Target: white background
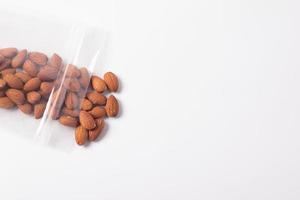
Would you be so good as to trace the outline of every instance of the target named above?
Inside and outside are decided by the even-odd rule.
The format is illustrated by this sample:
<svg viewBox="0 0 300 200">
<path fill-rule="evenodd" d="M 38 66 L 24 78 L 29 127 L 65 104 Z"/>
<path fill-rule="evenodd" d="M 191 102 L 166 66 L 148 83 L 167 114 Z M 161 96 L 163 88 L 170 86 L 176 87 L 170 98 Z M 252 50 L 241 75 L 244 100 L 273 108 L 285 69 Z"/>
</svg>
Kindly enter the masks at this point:
<svg viewBox="0 0 300 200">
<path fill-rule="evenodd" d="M 106 24 L 112 31 L 112 51 L 110 63 L 104 71 L 108 69 L 117 73 L 122 81 L 122 88 L 118 96 L 122 104 L 123 111 L 119 119 L 108 121 L 109 129 L 103 140 L 86 148 L 76 148 L 71 154 L 50 148 L 37 146 L 32 142 L 13 135 L 1 133 L 0 146 L 0 189 L 1 199 L 10 200 L 68 199 L 113 200 L 121 199 L 140 200 L 162 199 L 167 200 L 214 200 L 218 199 L 227 200 L 253 199 L 258 200 L 300 199 L 300 159 L 299 155 L 300 125 L 299 87 L 300 79 L 300 49 L 299 0 L 198 0 L 174 1 L 160 0 L 146 1 L 122 0 L 108 1 L 71 1 L 67 3 L 55 0 L 45 2 L 29 0 L 17 4 L 25 9 L 34 9 L 61 17 L 85 20 L 97 25 L 103 25 L 103 17 L 107 17 Z M 14 3 L 2 2 L 13 7 Z"/>
</svg>

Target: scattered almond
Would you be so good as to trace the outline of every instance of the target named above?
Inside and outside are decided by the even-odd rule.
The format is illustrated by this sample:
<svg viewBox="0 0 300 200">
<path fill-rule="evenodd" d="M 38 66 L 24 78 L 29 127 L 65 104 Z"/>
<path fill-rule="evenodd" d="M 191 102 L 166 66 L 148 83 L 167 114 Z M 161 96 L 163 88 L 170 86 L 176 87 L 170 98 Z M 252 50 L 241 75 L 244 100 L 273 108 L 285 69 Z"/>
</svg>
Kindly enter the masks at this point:
<svg viewBox="0 0 300 200">
<path fill-rule="evenodd" d="M 26 104 L 20 105 L 18 105 L 19 110 L 20 110 L 24 113 L 29 115 L 33 113 L 33 106 L 31 104 L 27 103 Z"/>
<path fill-rule="evenodd" d="M 107 102 L 105 108 L 106 112 L 109 117 L 116 117 L 118 115 L 119 109 L 119 105 L 117 99 L 112 95 L 110 95 L 107 100 Z"/>
<path fill-rule="evenodd" d="M 87 97 L 93 104 L 98 105 L 105 105 L 107 100 L 105 96 L 104 95 L 99 93 L 95 91 L 91 91 L 93 92 L 88 92 L 87 95 Z"/>
<path fill-rule="evenodd" d="M 8 89 L 6 92 L 6 96 L 15 103 L 15 104 L 20 105 L 24 103 L 25 99 L 24 93 L 20 90 L 14 89 Z"/>
<path fill-rule="evenodd" d="M 93 118 L 89 113 L 85 111 L 81 111 L 79 115 L 79 120 L 81 125 L 85 128 L 89 130 L 92 129 L 94 129 L 96 126 L 95 120 Z"/>
<path fill-rule="evenodd" d="M 97 76 L 92 76 L 91 82 L 92 80 L 92 85 L 93 89 L 100 93 L 104 92 L 107 88 L 106 84 L 104 80 Z"/>
<path fill-rule="evenodd" d="M 78 123 L 78 119 L 77 118 L 65 115 L 64 115 L 59 118 L 59 122 L 63 125 L 73 127 L 77 127 Z"/>
<path fill-rule="evenodd" d="M 91 110 L 93 106 L 92 102 L 87 99 L 83 99 L 81 103 L 81 110 L 83 110 L 87 111 Z"/>
<path fill-rule="evenodd" d="M 105 125 L 105 123 L 103 119 L 96 119 L 96 121 L 97 127 L 95 129 L 91 130 L 89 130 L 88 134 L 88 138 L 90 141 L 94 141 L 98 138 L 102 131 Z"/>
<path fill-rule="evenodd" d="M 42 118 L 43 115 L 46 108 L 46 103 L 38 103 L 40 104 L 36 104 L 34 107 L 34 115 L 36 119 L 38 119 Z"/>
<path fill-rule="evenodd" d="M 108 88 L 111 92 L 115 92 L 117 91 L 119 86 L 119 82 L 117 77 L 114 73 L 110 72 L 106 72 L 108 73 L 105 73 L 104 78 L 104 80 Z"/>
<path fill-rule="evenodd" d="M 88 131 L 82 126 L 78 126 L 75 131 L 75 139 L 78 145 L 84 145 L 88 139 Z"/>
<path fill-rule="evenodd" d="M 9 99 L 11 98 L 5 97 L 0 97 L 0 108 L 9 109 L 15 107 L 15 103 L 14 102 Z"/>
</svg>

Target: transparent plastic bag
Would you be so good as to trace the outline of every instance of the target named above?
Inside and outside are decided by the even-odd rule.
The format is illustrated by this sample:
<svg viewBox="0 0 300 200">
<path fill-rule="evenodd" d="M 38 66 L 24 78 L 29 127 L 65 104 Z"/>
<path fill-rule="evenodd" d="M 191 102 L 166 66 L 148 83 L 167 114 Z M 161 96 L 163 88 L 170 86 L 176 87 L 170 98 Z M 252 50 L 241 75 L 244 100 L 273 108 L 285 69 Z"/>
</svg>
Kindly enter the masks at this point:
<svg viewBox="0 0 300 200">
<path fill-rule="evenodd" d="M 50 58 L 55 52 L 63 59 L 63 64 L 59 70 L 57 78 L 52 82 L 55 82 L 55 86 L 51 93 L 43 116 L 40 120 L 36 120 L 33 116 L 26 115 L 17 109 L 11 110 L 0 109 L 0 115 L 1 121 L 0 132 L 14 134 L 34 139 L 42 144 L 46 144 L 66 150 L 70 149 L 76 144 L 74 138 L 74 128 L 66 127 L 62 126 L 57 120 L 53 120 L 51 116 L 53 104 L 52 99 L 55 92 L 62 89 L 68 80 L 67 73 L 72 65 L 79 67 L 77 68 L 86 67 L 90 75 L 100 70 L 105 63 L 107 47 L 107 41 L 109 33 L 105 30 L 99 29 L 93 27 L 78 23 L 61 22 L 48 17 L 32 16 L 21 13 L 6 11 L 0 11 L 0 18 L 1 29 L 0 36 L 0 48 L 14 47 L 20 50 L 25 48 L 29 52 L 41 52 L 45 54 Z M 79 101 L 83 100 L 88 88 L 81 85 L 81 90 L 84 94 L 79 97 Z"/>
</svg>

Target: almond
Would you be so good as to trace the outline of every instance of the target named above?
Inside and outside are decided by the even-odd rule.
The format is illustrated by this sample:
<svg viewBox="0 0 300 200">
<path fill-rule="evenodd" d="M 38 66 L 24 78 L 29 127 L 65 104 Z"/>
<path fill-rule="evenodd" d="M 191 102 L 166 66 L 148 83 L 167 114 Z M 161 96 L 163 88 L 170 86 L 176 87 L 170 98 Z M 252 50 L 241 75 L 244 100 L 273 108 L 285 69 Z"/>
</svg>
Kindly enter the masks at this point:
<svg viewBox="0 0 300 200">
<path fill-rule="evenodd" d="M 88 138 L 90 141 L 94 141 L 98 138 L 102 131 L 105 125 L 105 123 L 104 119 L 96 119 L 96 121 L 97 127 L 95 129 L 91 130 L 89 130 L 88 134 Z"/>
<path fill-rule="evenodd" d="M 38 73 L 38 66 L 36 64 L 29 60 L 26 60 L 23 65 L 23 67 L 24 71 L 28 73 L 30 76 L 35 77 Z"/>
<path fill-rule="evenodd" d="M 55 91 L 54 92 L 51 98 L 52 106 L 54 106 L 56 108 L 61 108 L 63 103 L 64 103 L 66 94 L 66 89 L 62 87 Z"/>
<path fill-rule="evenodd" d="M 77 127 L 78 123 L 78 119 L 70 116 L 64 115 L 59 118 L 59 122 L 63 125 L 73 127 Z"/>
<path fill-rule="evenodd" d="M 49 63 L 50 65 L 59 69 L 61 67 L 62 63 L 62 58 L 58 55 L 54 53 L 50 59 Z"/>
<path fill-rule="evenodd" d="M 5 80 L 1 79 L 0 80 L 0 90 L 1 90 L 5 89 L 6 85 L 6 84 Z"/>
<path fill-rule="evenodd" d="M 33 106 L 31 104 L 27 103 L 26 104 L 20 105 L 18 105 L 19 110 L 20 110 L 24 113 L 29 115 L 33 113 Z"/>
<path fill-rule="evenodd" d="M 33 78 L 29 80 L 24 86 L 24 91 L 28 92 L 38 90 L 40 88 L 41 82 L 39 79 L 40 78 Z"/>
<path fill-rule="evenodd" d="M 106 103 L 106 97 L 103 95 L 95 91 L 94 91 L 87 93 L 87 97 L 93 104 L 98 105 L 105 105 Z"/>
<path fill-rule="evenodd" d="M 11 61 L 10 59 L 6 59 L 3 61 L 2 62 L 0 65 L 0 70 L 3 70 L 10 67 Z"/>
<path fill-rule="evenodd" d="M 2 48 L 4 49 L 0 49 L 0 54 L 4 56 L 4 57 L 11 58 L 17 55 L 18 51 L 16 48 Z"/>
<path fill-rule="evenodd" d="M 108 88 L 111 92 L 116 92 L 118 90 L 119 84 L 117 76 L 113 73 L 111 72 L 107 72 L 106 74 L 105 72 L 104 79 L 104 80 Z"/>
<path fill-rule="evenodd" d="M 72 92 L 68 92 L 66 96 L 65 103 L 66 107 L 69 109 L 74 109 L 78 107 L 79 105 L 79 100 L 76 94 Z"/>
<path fill-rule="evenodd" d="M 16 76 L 12 74 L 8 74 L 3 77 L 3 78 L 6 82 L 9 87 L 16 89 L 23 89 L 24 84 L 23 83 L 21 79 L 20 79 Z"/>
<path fill-rule="evenodd" d="M 66 78 L 64 84 L 65 87 L 71 91 L 75 92 L 79 92 L 81 88 L 80 84 L 78 80 L 73 78 Z"/>
<path fill-rule="evenodd" d="M 8 74 L 15 74 L 16 73 L 16 69 L 12 68 L 8 68 L 3 70 L 2 69 L 1 73 L 3 77 Z"/>
<path fill-rule="evenodd" d="M 66 115 L 68 115 L 74 117 L 79 117 L 79 109 L 72 110 L 65 107 L 62 109 L 62 113 Z"/>
<path fill-rule="evenodd" d="M 84 89 L 88 88 L 90 81 L 90 76 L 88 71 L 87 68 L 80 68 L 80 72 L 81 74 L 79 80 L 80 83 L 83 89 L 84 87 Z"/>
<path fill-rule="evenodd" d="M 50 108 L 49 114 L 52 119 L 53 120 L 57 120 L 60 116 L 60 108 L 57 108 L 53 106 L 51 107 Z"/>
<path fill-rule="evenodd" d="M 119 105 L 117 99 L 112 95 L 110 95 L 107 100 L 107 102 L 105 108 L 106 112 L 109 117 L 114 117 L 118 115 L 119 109 Z"/>
<path fill-rule="evenodd" d="M 93 89 L 100 93 L 104 92 L 107 88 L 106 84 L 104 80 L 97 76 L 92 76 L 92 85 Z"/>
<path fill-rule="evenodd" d="M 80 111 L 79 117 L 80 123 L 83 127 L 90 130 L 90 129 L 94 129 L 96 126 L 95 120 L 93 118 L 88 112 L 84 111 Z"/>
<path fill-rule="evenodd" d="M 43 67 L 42 67 L 40 71 L 37 76 L 38 76 L 38 78 L 42 81 L 52 81 L 56 79 L 59 71 L 60 70 L 56 68 L 48 65 L 47 65 Z"/>
<path fill-rule="evenodd" d="M 75 131 L 75 139 L 78 145 L 84 145 L 88 139 L 88 131 L 82 126 L 78 126 Z"/>
<path fill-rule="evenodd" d="M 77 67 L 71 64 L 69 64 L 68 66 L 67 64 L 66 71 L 67 69 L 66 76 L 69 77 L 74 78 L 78 78 L 81 74 L 81 73 Z"/>
<path fill-rule="evenodd" d="M 52 82 L 42 82 L 40 86 L 40 89 L 41 91 L 44 95 L 49 94 L 51 93 L 54 85 Z"/>
<path fill-rule="evenodd" d="M 92 102 L 87 99 L 83 99 L 81 103 L 81 110 L 83 110 L 87 111 L 91 110 L 93 106 Z"/>
<path fill-rule="evenodd" d="M 12 60 L 11 64 L 13 68 L 17 68 L 22 66 L 26 59 L 27 54 L 27 50 L 25 49 L 23 50 L 21 50 Z"/>
<path fill-rule="evenodd" d="M 11 108 L 15 107 L 15 103 L 12 101 L 7 97 L 0 97 L 0 108 L 10 109 Z"/>
<path fill-rule="evenodd" d="M 29 57 L 30 60 L 35 63 L 39 65 L 46 65 L 48 60 L 48 58 L 45 54 L 38 52 L 31 52 L 28 57 Z"/>
<path fill-rule="evenodd" d="M 24 72 L 16 72 L 15 76 L 16 76 L 21 79 L 23 83 L 25 83 L 31 79 L 31 76 L 28 74 Z"/>
<path fill-rule="evenodd" d="M 19 105 L 23 104 L 25 100 L 25 97 L 22 91 L 15 89 L 8 89 L 6 92 L 6 96 L 16 104 Z"/>
<path fill-rule="evenodd" d="M 105 108 L 98 106 L 94 107 L 91 111 L 88 112 L 96 119 L 97 118 L 101 118 L 106 116 L 106 112 Z"/>
<path fill-rule="evenodd" d="M 38 119 L 42 118 L 43 115 L 46 108 L 46 103 L 39 103 L 41 104 L 36 104 L 34 107 L 34 115 L 36 119 Z"/>
<path fill-rule="evenodd" d="M 35 91 L 33 91 L 28 93 L 27 94 L 27 101 L 32 104 L 35 104 L 39 102 L 41 98 L 41 94 Z"/>
</svg>

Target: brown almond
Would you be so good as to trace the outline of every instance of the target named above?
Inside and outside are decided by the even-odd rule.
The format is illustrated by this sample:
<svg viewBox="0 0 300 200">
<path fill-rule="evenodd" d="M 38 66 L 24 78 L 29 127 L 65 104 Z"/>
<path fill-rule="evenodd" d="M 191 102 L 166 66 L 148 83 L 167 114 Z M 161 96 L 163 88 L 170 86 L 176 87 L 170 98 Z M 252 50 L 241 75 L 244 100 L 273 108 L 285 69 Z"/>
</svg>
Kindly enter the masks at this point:
<svg viewBox="0 0 300 200">
<path fill-rule="evenodd" d="M 112 95 L 110 95 L 107 100 L 107 102 L 105 108 L 107 115 L 107 116 L 112 117 L 116 117 L 118 115 L 119 109 L 119 104 L 116 98 Z"/>
<path fill-rule="evenodd" d="M 51 93 L 54 85 L 52 82 L 42 82 L 40 86 L 40 89 L 41 91 L 44 95 L 49 94 Z"/>
<path fill-rule="evenodd" d="M 12 60 L 11 64 L 13 68 L 18 68 L 22 66 L 26 59 L 27 55 L 27 50 L 25 49 L 23 50 L 21 50 Z"/>
<path fill-rule="evenodd" d="M 18 51 L 16 48 L 2 48 L 4 49 L 0 49 L 0 54 L 4 56 L 4 57 L 11 58 L 17 55 Z"/>
<path fill-rule="evenodd" d="M 67 64 L 66 71 L 67 69 L 66 76 L 69 77 L 74 78 L 78 78 L 81 74 L 80 70 L 75 66 L 71 64 L 69 64 L 68 66 Z"/>
<path fill-rule="evenodd" d="M 59 122 L 63 125 L 71 127 L 77 127 L 78 125 L 78 119 L 70 116 L 64 115 L 59 118 Z"/>
<path fill-rule="evenodd" d="M 24 87 L 24 91 L 28 92 L 33 91 L 35 91 L 39 89 L 41 84 L 41 80 L 40 82 L 39 78 L 34 78 L 30 79 L 27 83 L 25 83 Z"/>
<path fill-rule="evenodd" d="M 104 107 L 97 106 L 95 107 L 90 111 L 89 112 L 95 119 L 97 118 L 101 118 L 106 116 L 106 111 Z"/>
<path fill-rule="evenodd" d="M 60 116 L 60 108 L 57 108 L 53 106 L 51 106 L 49 112 L 49 114 L 52 119 L 53 120 L 57 120 Z"/>
<path fill-rule="evenodd" d="M 91 110 L 93 106 L 92 102 L 87 99 L 83 99 L 81 103 L 81 110 L 83 110 L 87 111 Z"/>
<path fill-rule="evenodd" d="M 8 89 L 6 92 L 6 96 L 16 104 L 19 105 L 23 104 L 25 100 L 25 96 L 23 92 L 19 90 L 15 89 Z"/>
<path fill-rule="evenodd" d="M 62 109 L 62 113 L 66 115 L 68 115 L 74 117 L 79 117 L 79 109 L 76 109 L 72 110 L 65 107 Z"/>
<path fill-rule="evenodd" d="M 115 92 L 117 91 L 119 86 L 119 82 L 117 77 L 114 73 L 110 72 L 106 72 L 108 73 L 105 73 L 104 78 L 104 80 L 108 88 L 111 92 Z"/>
<path fill-rule="evenodd" d="M 23 89 L 24 84 L 21 79 L 20 79 L 16 76 L 12 74 L 8 74 L 3 77 L 3 78 L 6 82 L 9 87 L 16 89 Z"/>
<path fill-rule="evenodd" d="M 88 112 L 84 111 L 80 111 L 79 117 L 80 123 L 83 127 L 89 130 L 92 129 L 94 129 L 96 126 L 95 120 L 93 118 Z"/>
<path fill-rule="evenodd" d="M 104 80 L 97 76 L 92 76 L 91 82 L 92 80 L 92 85 L 93 89 L 100 93 L 104 92 L 107 88 L 106 84 Z"/>
<path fill-rule="evenodd" d="M 65 99 L 65 104 L 68 109 L 74 109 L 78 107 L 79 105 L 79 100 L 77 96 L 74 92 L 68 92 Z"/>
<path fill-rule="evenodd" d="M 27 101 L 32 104 L 34 104 L 38 103 L 41 99 L 41 94 L 35 91 L 33 91 L 28 93 L 27 94 Z"/>
<path fill-rule="evenodd" d="M 78 145 L 84 145 L 88 139 L 88 131 L 82 126 L 78 126 L 75 131 L 75 139 Z"/>
<path fill-rule="evenodd" d="M 65 100 L 65 98 L 67 90 L 64 88 L 62 87 L 58 89 L 59 90 L 54 91 L 52 96 L 51 98 L 52 106 L 54 106 L 56 108 L 61 108 Z"/>
<path fill-rule="evenodd" d="M 48 65 L 47 65 L 43 67 L 42 67 L 40 71 L 37 76 L 38 76 L 38 78 L 42 81 L 52 81 L 56 79 L 59 71 L 60 70 L 56 68 Z"/>
<path fill-rule="evenodd" d="M 38 72 L 39 67 L 38 69 L 38 67 L 35 63 L 30 60 L 26 60 L 23 65 L 23 68 L 25 72 L 29 74 L 29 75 L 33 77 L 37 76 Z"/>
<path fill-rule="evenodd" d="M 26 104 L 20 105 L 18 105 L 19 110 L 23 112 L 24 113 L 29 115 L 33 113 L 33 106 L 31 104 L 27 103 Z"/>
<path fill-rule="evenodd" d="M 34 107 L 34 115 L 36 119 L 38 119 L 42 118 L 43 115 L 46 108 L 46 103 L 38 103 L 40 104 L 36 104 Z"/>
<path fill-rule="evenodd" d="M 102 131 L 105 125 L 105 123 L 104 119 L 96 119 L 96 121 L 97 127 L 95 129 L 91 130 L 89 130 L 88 134 L 88 138 L 90 141 L 94 141 L 98 138 Z"/>
<path fill-rule="evenodd" d="M 31 76 L 28 74 L 24 72 L 16 72 L 16 74 L 15 75 L 22 80 L 23 83 L 25 83 L 31 79 Z"/>
<path fill-rule="evenodd" d="M 1 90 L 5 89 L 6 85 L 6 81 L 2 79 L 0 79 L 0 90 Z"/>
<path fill-rule="evenodd" d="M 87 97 L 93 104 L 98 105 L 105 105 L 107 100 L 105 96 L 104 95 L 97 92 L 96 91 L 92 91 L 92 92 L 87 93 Z"/>
<path fill-rule="evenodd" d="M 54 53 L 50 59 L 49 63 L 50 65 L 59 69 L 61 67 L 62 63 L 62 59 L 58 54 Z"/>
<path fill-rule="evenodd" d="M 15 74 L 16 73 L 16 69 L 12 68 L 9 68 L 5 69 L 1 71 L 2 77 L 3 77 L 8 74 Z"/>
<path fill-rule="evenodd" d="M 10 67 L 11 61 L 10 59 L 6 59 L 3 61 L 2 62 L 0 65 L 0 70 L 3 70 Z"/>
<path fill-rule="evenodd" d="M 28 56 L 31 61 L 39 65 L 46 65 L 48 60 L 48 58 L 45 54 L 38 52 L 33 52 L 29 53 L 29 56 Z"/>
<path fill-rule="evenodd" d="M 66 82 L 64 84 L 66 88 L 73 92 L 79 92 L 81 88 L 80 84 L 78 80 L 74 78 L 70 79 L 66 78 L 68 79 L 65 79 Z"/>
<path fill-rule="evenodd" d="M 15 104 L 10 98 L 6 97 L 0 97 L 0 108 L 9 109 L 15 107 Z"/>
<path fill-rule="evenodd" d="M 81 83 L 82 88 L 87 89 L 89 85 L 90 81 L 90 76 L 88 71 L 87 68 L 83 67 L 85 68 L 80 68 L 80 72 L 81 74 L 79 79 L 80 85 Z"/>
</svg>

